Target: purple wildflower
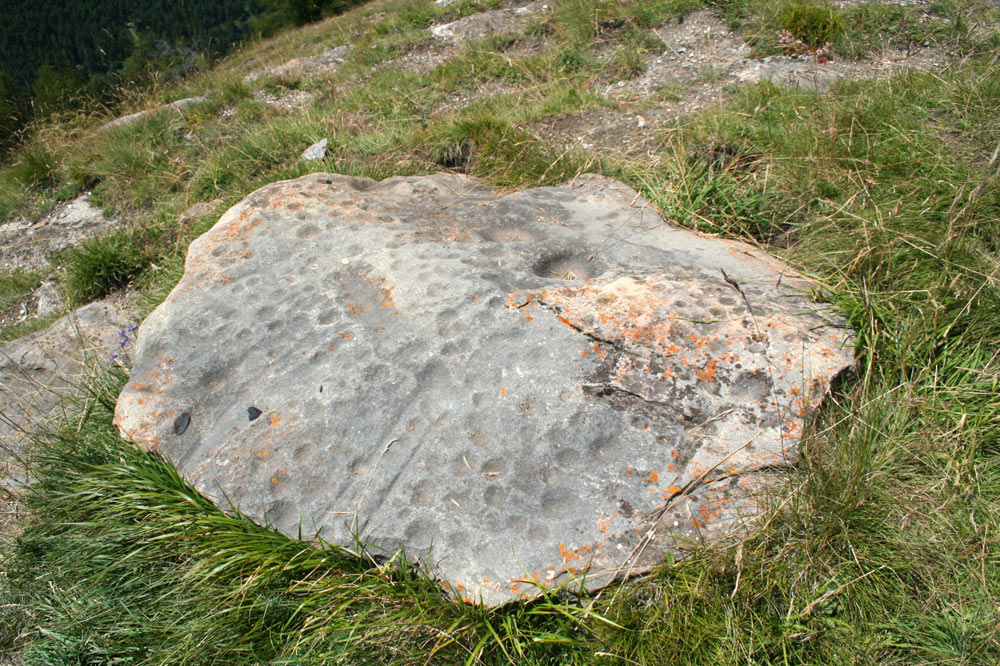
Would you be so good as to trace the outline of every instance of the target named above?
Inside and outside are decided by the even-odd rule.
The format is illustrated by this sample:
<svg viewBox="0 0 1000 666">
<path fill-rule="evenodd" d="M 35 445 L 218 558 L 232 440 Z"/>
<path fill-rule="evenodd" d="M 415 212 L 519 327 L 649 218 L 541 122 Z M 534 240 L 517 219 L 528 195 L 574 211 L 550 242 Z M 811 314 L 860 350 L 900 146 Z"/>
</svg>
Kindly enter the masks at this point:
<svg viewBox="0 0 1000 666">
<path fill-rule="evenodd" d="M 125 347 L 130 341 L 124 330 L 121 330 L 119 336 L 119 342 L 122 347 Z"/>
</svg>

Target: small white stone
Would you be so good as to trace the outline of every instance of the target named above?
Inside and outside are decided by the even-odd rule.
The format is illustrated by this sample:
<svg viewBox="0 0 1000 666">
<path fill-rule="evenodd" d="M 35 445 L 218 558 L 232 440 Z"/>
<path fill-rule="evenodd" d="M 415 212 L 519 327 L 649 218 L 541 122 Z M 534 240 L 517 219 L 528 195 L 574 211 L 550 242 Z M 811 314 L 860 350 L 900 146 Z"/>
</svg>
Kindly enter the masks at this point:
<svg viewBox="0 0 1000 666">
<path fill-rule="evenodd" d="M 312 145 L 303 152 L 300 158 L 301 161 L 306 161 L 321 160 L 325 158 L 327 151 L 328 139 L 325 138 Z"/>
</svg>

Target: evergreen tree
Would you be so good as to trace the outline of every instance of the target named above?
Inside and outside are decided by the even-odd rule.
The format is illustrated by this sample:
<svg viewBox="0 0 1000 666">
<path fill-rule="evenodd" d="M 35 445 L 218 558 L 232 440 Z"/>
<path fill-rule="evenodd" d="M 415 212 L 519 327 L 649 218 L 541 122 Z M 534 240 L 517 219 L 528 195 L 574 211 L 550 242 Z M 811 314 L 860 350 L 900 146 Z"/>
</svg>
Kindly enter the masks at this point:
<svg viewBox="0 0 1000 666">
<path fill-rule="evenodd" d="M 61 68 L 57 69 L 46 60 L 38 71 L 34 84 L 34 94 L 33 103 L 37 117 L 44 117 L 71 109 L 80 96 L 86 84 L 86 80 L 78 70 L 67 62 Z"/>
<path fill-rule="evenodd" d="M 24 91 L 17 85 L 13 77 L 4 71 L 0 71 L 0 163 L 19 142 L 19 133 L 29 117 L 29 109 Z"/>
</svg>

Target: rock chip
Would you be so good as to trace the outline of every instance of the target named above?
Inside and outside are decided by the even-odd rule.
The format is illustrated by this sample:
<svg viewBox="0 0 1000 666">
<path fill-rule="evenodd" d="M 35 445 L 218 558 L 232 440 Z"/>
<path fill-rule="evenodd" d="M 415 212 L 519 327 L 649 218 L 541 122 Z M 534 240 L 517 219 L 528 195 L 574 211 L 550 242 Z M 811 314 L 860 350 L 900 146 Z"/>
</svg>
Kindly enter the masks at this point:
<svg viewBox="0 0 1000 666">
<path fill-rule="evenodd" d="M 54 280 L 46 280 L 40 284 L 33 294 L 36 301 L 35 316 L 46 316 L 54 314 L 64 310 L 65 306 L 65 302 L 62 294 Z"/>
<path fill-rule="evenodd" d="M 242 511 L 285 532 L 353 547 L 355 535 L 386 554 L 403 547 L 460 596 L 492 605 L 534 596 L 543 588 L 570 582 L 591 590 L 649 567 L 693 540 L 723 534 L 759 512 L 758 499 L 777 469 L 796 460 L 798 441 L 834 375 L 852 363 L 852 339 L 843 321 L 805 295 L 811 284 L 778 260 L 746 244 L 706 237 L 669 225 L 630 188 L 612 179 L 586 175 L 569 184 L 502 195 L 471 178 L 451 174 L 374 180 L 313 173 L 262 188 L 231 209 L 189 248 L 184 278 L 143 325 L 132 376 L 117 403 L 116 422 L 123 434 L 168 456 L 194 485 L 225 508 L 227 497 Z"/>
<path fill-rule="evenodd" d="M 757 61 L 745 61 L 744 67 L 735 73 L 738 80 L 742 82 L 754 82 L 766 80 L 776 84 L 818 91 L 826 91 L 842 78 L 851 74 L 852 68 L 842 63 L 834 62 L 821 63 L 810 57 L 770 56 Z"/>
<path fill-rule="evenodd" d="M 294 112 L 304 108 L 311 104 L 315 98 L 314 94 L 308 91 L 302 90 L 289 90 L 281 92 L 272 91 L 264 89 L 254 91 L 253 97 L 260 102 L 287 112 Z"/>
<path fill-rule="evenodd" d="M 209 202 L 196 202 L 183 211 L 179 217 L 179 222 L 186 223 L 196 220 L 213 212 L 220 201 L 217 199 Z"/>
<path fill-rule="evenodd" d="M 328 139 L 324 138 L 308 147 L 300 156 L 300 161 L 310 161 L 321 160 L 325 158 L 327 153 Z"/>
</svg>

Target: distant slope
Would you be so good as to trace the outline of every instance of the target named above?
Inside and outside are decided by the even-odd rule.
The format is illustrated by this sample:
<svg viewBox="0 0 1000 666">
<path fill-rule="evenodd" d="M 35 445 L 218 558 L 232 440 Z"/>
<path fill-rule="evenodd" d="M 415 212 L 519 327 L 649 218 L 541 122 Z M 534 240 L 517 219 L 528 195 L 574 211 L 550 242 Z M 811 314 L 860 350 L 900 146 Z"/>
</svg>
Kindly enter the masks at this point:
<svg viewBox="0 0 1000 666">
<path fill-rule="evenodd" d="M 160 43 L 221 51 L 250 34 L 250 20 L 264 8 L 258 0 L 147 0 L 139 3 L 128 0 L 5 0 L 0 27 L 0 66 L 26 90 L 31 88 L 40 67 L 47 62 L 58 69 L 68 63 L 84 77 L 118 70 L 130 54 L 138 36 L 142 35 Z"/>
</svg>

